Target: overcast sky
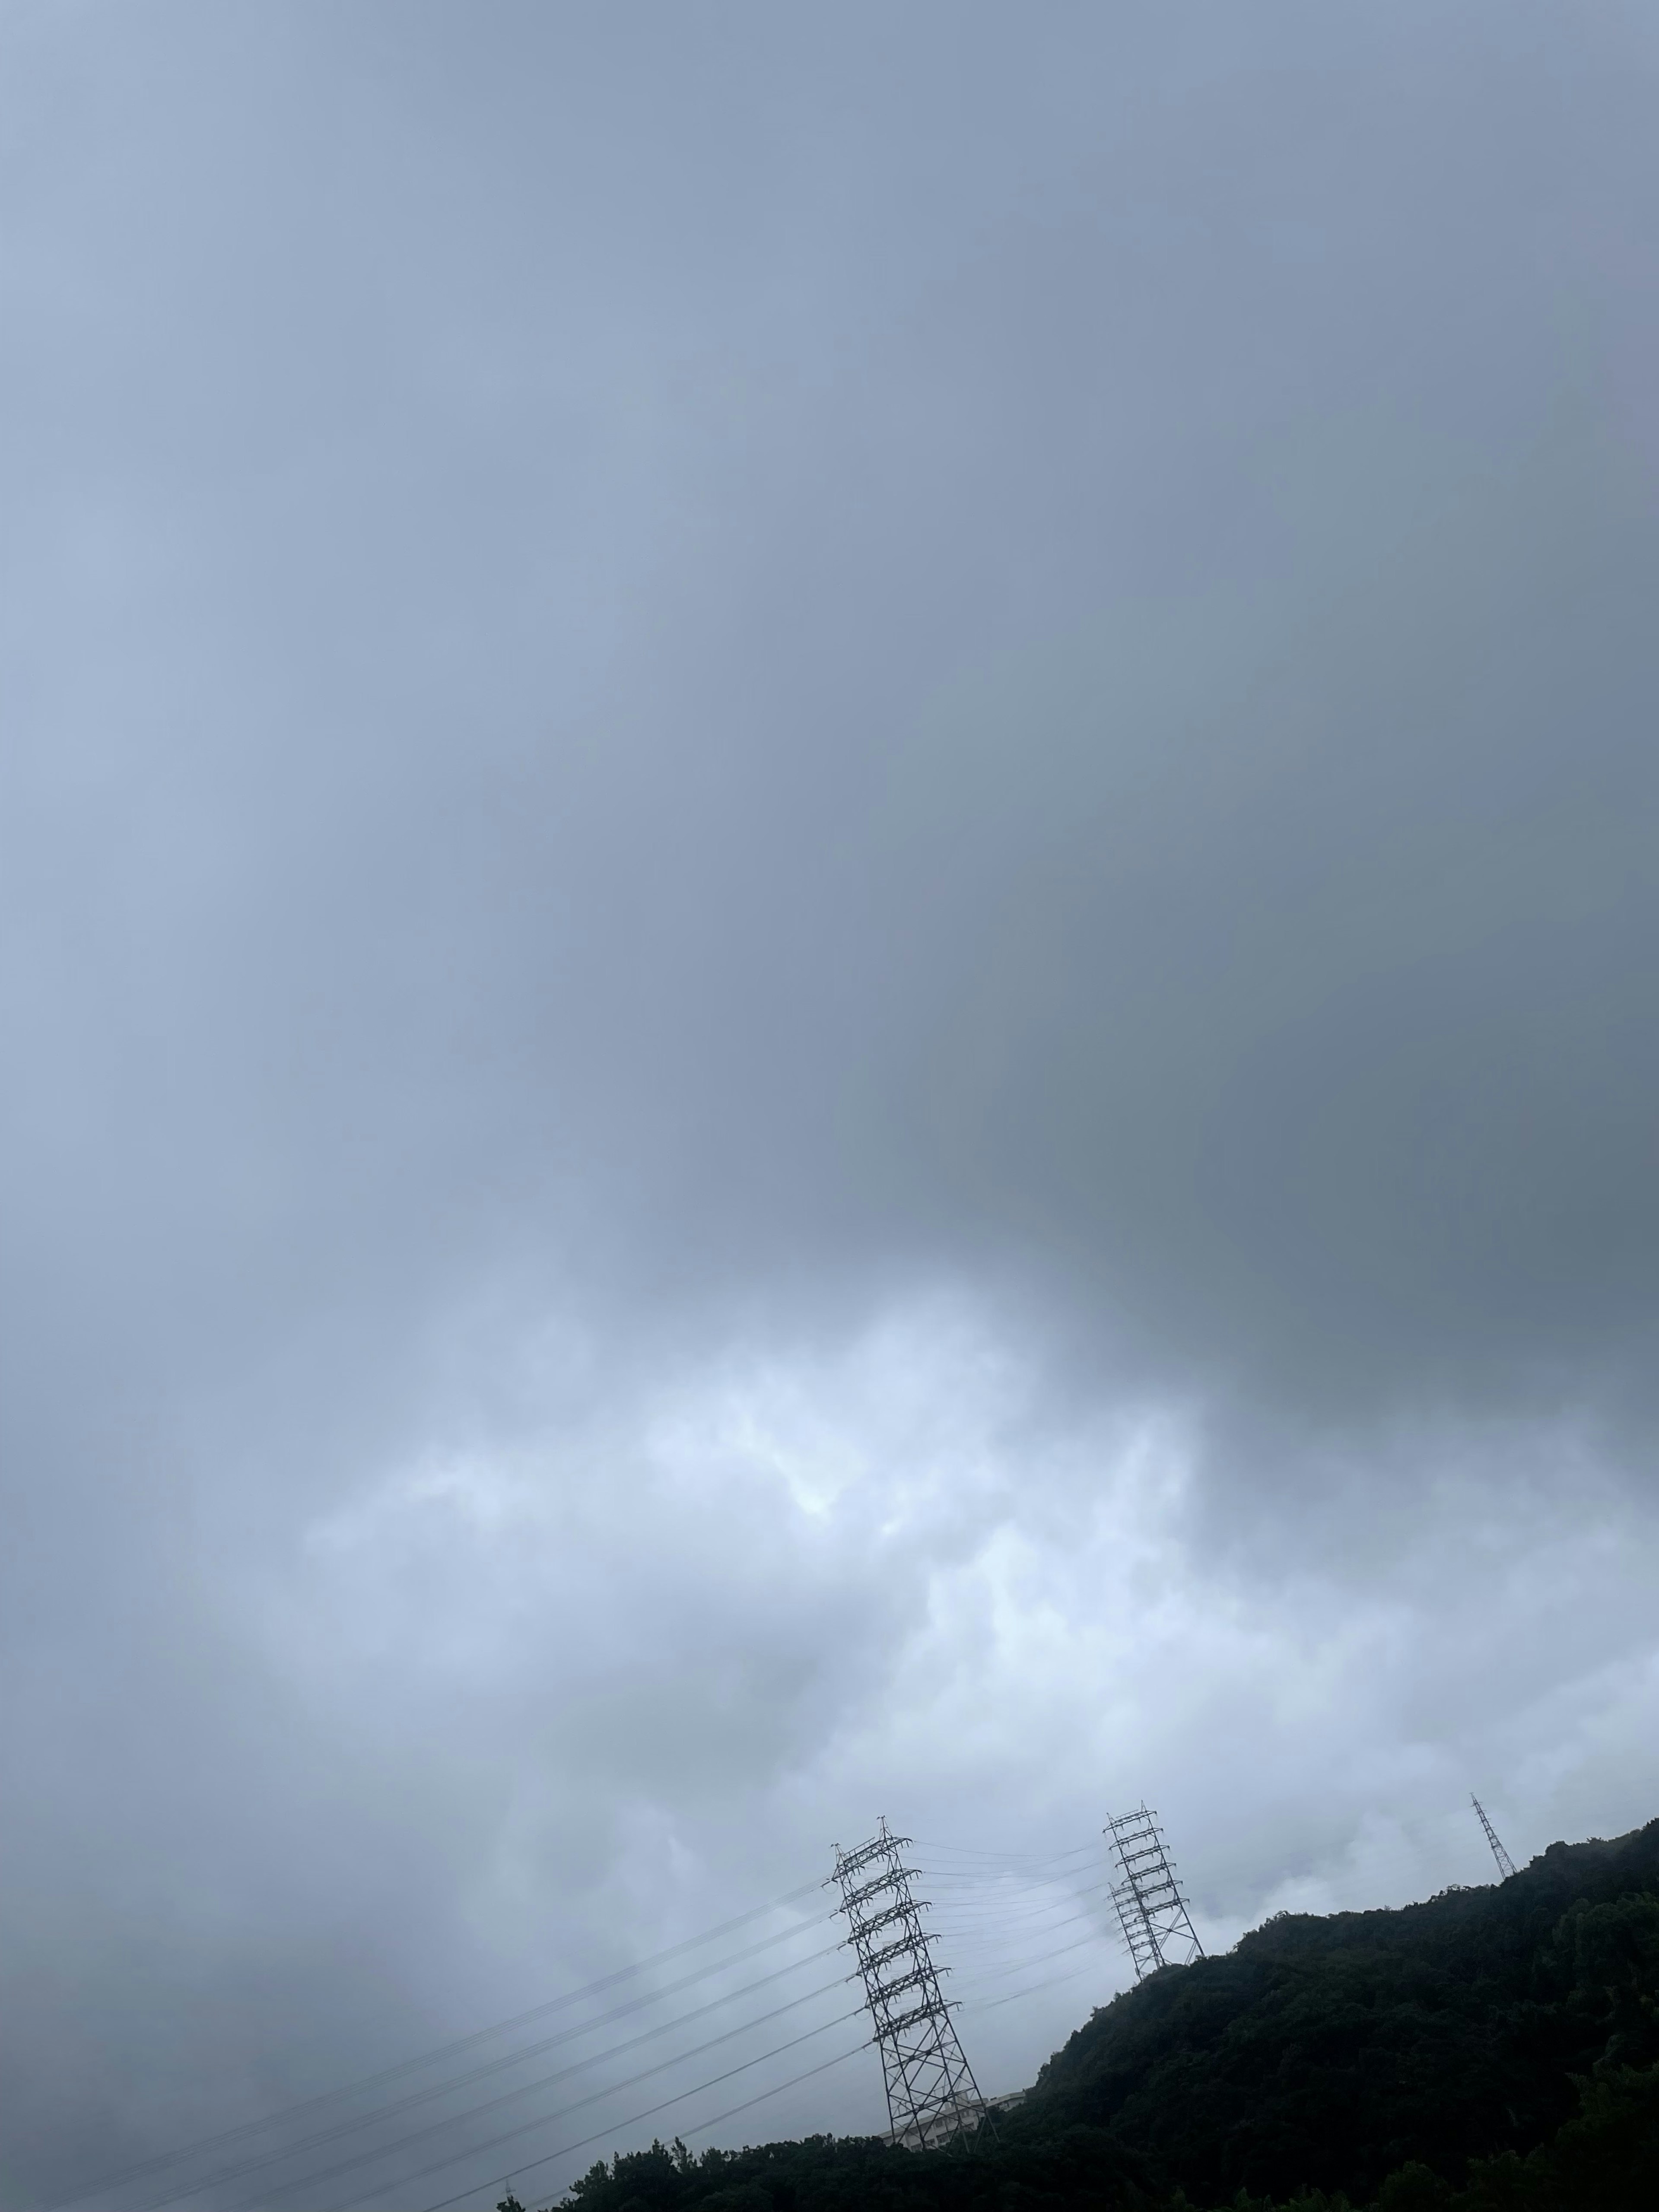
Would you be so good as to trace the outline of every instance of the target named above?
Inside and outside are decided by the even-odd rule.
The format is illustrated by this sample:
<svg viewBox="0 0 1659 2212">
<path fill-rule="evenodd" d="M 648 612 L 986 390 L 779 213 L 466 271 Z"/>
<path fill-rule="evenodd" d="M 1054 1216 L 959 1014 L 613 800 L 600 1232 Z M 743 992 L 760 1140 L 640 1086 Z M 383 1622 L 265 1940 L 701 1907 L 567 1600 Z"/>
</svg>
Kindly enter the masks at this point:
<svg viewBox="0 0 1659 2212">
<path fill-rule="evenodd" d="M 0 4 L 0 703 L 3 709 L 6 2195 L 15 2208 L 484 2027 L 814 1880 L 884 1814 L 939 1853 L 1073 1851 L 1142 1797 L 1158 1808 L 1212 1945 L 1279 1907 L 1393 1903 L 1493 1871 L 1467 1800 L 1478 1790 L 1515 1856 L 1659 1813 L 1659 19 L 1646 4 L 819 6 L 50 5 Z M 957 2016 L 983 2087 L 1015 2087 L 1127 1971 L 1109 1943 L 1056 1960 L 1065 1984 Z M 868 2053 L 697 2140 L 884 2124 Z M 1024 1939 L 992 1892 L 937 1882 L 942 1951 L 962 1989 Z M 497 2195 L 497 2153 L 429 2185 Z"/>
</svg>

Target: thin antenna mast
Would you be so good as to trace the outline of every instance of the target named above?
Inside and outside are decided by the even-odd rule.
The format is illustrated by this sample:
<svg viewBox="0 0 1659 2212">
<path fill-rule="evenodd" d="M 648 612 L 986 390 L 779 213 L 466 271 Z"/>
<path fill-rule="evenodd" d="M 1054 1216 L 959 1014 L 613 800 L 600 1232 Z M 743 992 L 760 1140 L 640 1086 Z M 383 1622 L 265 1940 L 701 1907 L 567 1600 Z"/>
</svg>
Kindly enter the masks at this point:
<svg viewBox="0 0 1659 2212">
<path fill-rule="evenodd" d="M 1517 1869 L 1498 1838 L 1480 1802 L 1472 1794 L 1471 1802 L 1476 1813 L 1499 1870 L 1500 1879 L 1506 1879 L 1514 1875 Z"/>
<path fill-rule="evenodd" d="M 892 2140 L 908 2148 L 933 2148 L 990 2124 L 986 2108 L 949 2016 L 951 2008 L 939 1991 L 938 1968 L 919 1915 L 928 1901 L 914 1899 L 909 1883 L 916 1870 L 902 1863 L 902 1848 L 913 1839 L 891 1834 L 884 1816 L 875 1838 L 851 1852 L 836 1850 L 832 1881 L 837 1884 L 883 2065 Z"/>
<path fill-rule="evenodd" d="M 1153 1811 L 1143 1803 L 1135 1812 L 1110 1819 L 1107 1832 L 1122 1876 L 1110 1892 L 1138 1982 L 1166 1965 L 1184 1965 L 1204 1955 Z"/>
</svg>

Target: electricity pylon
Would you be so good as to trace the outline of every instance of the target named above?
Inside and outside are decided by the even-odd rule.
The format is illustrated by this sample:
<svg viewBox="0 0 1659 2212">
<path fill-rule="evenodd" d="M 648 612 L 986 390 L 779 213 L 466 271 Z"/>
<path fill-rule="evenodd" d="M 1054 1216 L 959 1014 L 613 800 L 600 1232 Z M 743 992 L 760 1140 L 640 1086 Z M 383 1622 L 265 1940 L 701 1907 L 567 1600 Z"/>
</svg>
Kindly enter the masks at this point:
<svg viewBox="0 0 1659 2212">
<path fill-rule="evenodd" d="M 1476 1813 L 1499 1870 L 1500 1879 L 1506 1879 L 1514 1875 L 1516 1870 L 1514 1863 L 1500 1841 L 1480 1802 L 1472 1794 L 1471 1802 Z"/>
<path fill-rule="evenodd" d="M 1153 1812 L 1143 1803 L 1135 1812 L 1110 1819 L 1107 1830 L 1123 1877 L 1110 1892 L 1138 1982 L 1165 1965 L 1184 1965 L 1204 1955 Z"/>
<path fill-rule="evenodd" d="M 890 1833 L 884 1816 L 875 1838 L 850 1852 L 836 1849 L 832 1880 L 838 1887 L 882 2061 L 892 2139 L 908 2148 L 933 2148 L 989 2124 L 985 2106 L 939 1991 L 939 1974 L 920 1916 L 927 1901 L 915 1899 L 909 1884 L 916 1870 L 902 1863 L 902 1848 L 912 1839 Z"/>
</svg>

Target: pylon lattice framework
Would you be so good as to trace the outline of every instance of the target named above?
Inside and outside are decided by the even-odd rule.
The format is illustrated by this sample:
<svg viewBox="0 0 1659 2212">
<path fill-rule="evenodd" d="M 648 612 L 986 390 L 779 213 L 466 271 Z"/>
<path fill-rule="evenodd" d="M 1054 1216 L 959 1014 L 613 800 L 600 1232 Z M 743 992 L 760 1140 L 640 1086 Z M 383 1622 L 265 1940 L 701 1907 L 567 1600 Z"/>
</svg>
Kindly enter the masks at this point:
<svg viewBox="0 0 1659 2212">
<path fill-rule="evenodd" d="M 1498 1838 L 1480 1802 L 1472 1794 L 1471 1802 L 1476 1813 L 1499 1870 L 1500 1879 L 1506 1879 L 1516 1871 L 1515 1865 Z"/>
<path fill-rule="evenodd" d="M 1156 1813 L 1143 1804 L 1134 1812 L 1110 1819 L 1107 1832 L 1122 1876 L 1110 1892 L 1138 1982 L 1165 1965 L 1184 1965 L 1204 1954 L 1158 1825 Z"/>
<path fill-rule="evenodd" d="M 891 1834 L 884 1816 L 876 1837 L 851 1852 L 836 1850 L 833 1881 L 838 1887 L 881 2057 L 892 2140 L 911 2149 L 936 2147 L 988 2124 L 984 2105 L 939 1990 L 938 1969 L 920 1916 L 927 1901 L 915 1899 L 909 1883 L 917 1870 L 902 1864 L 902 1849 L 911 1838 Z"/>
</svg>

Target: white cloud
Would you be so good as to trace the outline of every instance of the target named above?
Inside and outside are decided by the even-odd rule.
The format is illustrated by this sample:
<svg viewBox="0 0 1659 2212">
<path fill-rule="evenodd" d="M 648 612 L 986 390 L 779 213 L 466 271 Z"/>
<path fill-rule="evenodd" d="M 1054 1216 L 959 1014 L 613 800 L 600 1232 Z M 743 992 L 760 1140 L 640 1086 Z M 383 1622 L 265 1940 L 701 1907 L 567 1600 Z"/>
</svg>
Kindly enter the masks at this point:
<svg viewBox="0 0 1659 2212">
<path fill-rule="evenodd" d="M 1515 1499 L 1489 1463 L 1417 1487 L 1405 1528 L 1386 1480 L 1346 1524 L 1340 1558 L 1289 1546 L 1279 1571 L 1213 1543 L 1206 1512 L 1216 1446 L 1187 1410 L 1133 1406 L 1055 1429 L 1039 1356 L 985 1309 L 935 1294 L 891 1306 L 836 1346 L 735 1346 L 647 1387 L 597 1360 L 586 1406 L 384 1480 L 315 1522 L 266 1593 L 267 1662 L 373 1725 L 413 1694 L 437 1732 L 484 1729 L 503 1773 L 500 1813 L 466 1878 L 471 1925 L 496 1951 L 534 1931 L 544 1971 L 586 1954 L 596 1876 L 615 1915 L 645 1930 L 684 1928 L 812 1875 L 883 1813 L 923 1838 L 970 1850 L 1040 1852 L 1088 1842 L 1108 1814 L 1146 1797 L 1162 1810 L 1208 1942 L 1223 1946 L 1267 1910 L 1373 1905 L 1488 1875 L 1468 1794 L 1477 1785 L 1517 1857 L 1564 1832 L 1631 1826 L 1659 1798 L 1659 1641 L 1641 1595 L 1659 1570 L 1659 1524 L 1611 1484 L 1587 1517 L 1571 1494 Z M 1121 1978 L 1109 1939 L 1075 1979 L 1031 2000 L 965 2014 L 999 2081 L 1034 2066 L 1080 2008 Z M 991 1973 L 1038 1894 L 1013 1885 L 1006 1913 L 940 1918 L 965 1987 Z M 1580 1662 L 1540 1696 L 1525 1656 L 1539 1639 Z M 416 1762 L 434 1747 L 414 1729 L 405 1754 Z M 1456 1431 L 1419 1449 L 1455 1453 Z"/>
</svg>

